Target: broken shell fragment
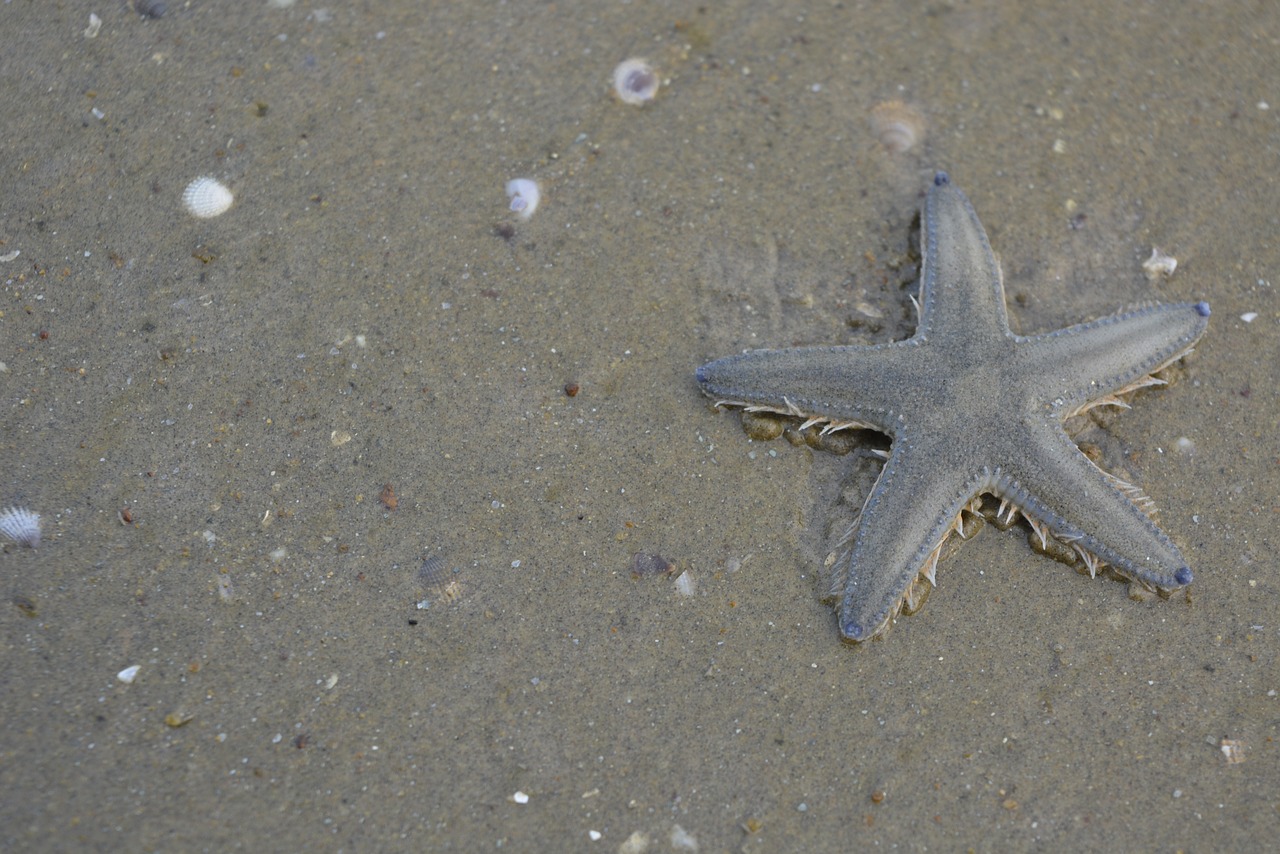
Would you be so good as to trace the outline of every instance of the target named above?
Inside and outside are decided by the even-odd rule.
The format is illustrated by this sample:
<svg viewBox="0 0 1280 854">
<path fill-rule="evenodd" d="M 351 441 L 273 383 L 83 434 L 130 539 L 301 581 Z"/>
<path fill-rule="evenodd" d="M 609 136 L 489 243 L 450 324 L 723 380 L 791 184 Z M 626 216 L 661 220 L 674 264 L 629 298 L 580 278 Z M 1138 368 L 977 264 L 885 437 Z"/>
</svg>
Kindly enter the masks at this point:
<svg viewBox="0 0 1280 854">
<path fill-rule="evenodd" d="M 1176 258 L 1162 253 L 1159 248 L 1153 247 L 1151 256 L 1142 265 L 1148 279 L 1153 280 L 1162 277 L 1170 277 L 1176 269 L 1178 263 Z"/>
<path fill-rule="evenodd" d="M 692 596 L 696 594 L 696 584 L 690 572 L 686 570 L 675 579 L 674 586 L 677 593 L 683 596 Z"/>
<path fill-rule="evenodd" d="M 637 552 L 632 559 L 630 568 L 632 577 L 636 579 L 662 575 L 669 575 L 677 568 L 673 562 L 656 553 Z"/>
</svg>

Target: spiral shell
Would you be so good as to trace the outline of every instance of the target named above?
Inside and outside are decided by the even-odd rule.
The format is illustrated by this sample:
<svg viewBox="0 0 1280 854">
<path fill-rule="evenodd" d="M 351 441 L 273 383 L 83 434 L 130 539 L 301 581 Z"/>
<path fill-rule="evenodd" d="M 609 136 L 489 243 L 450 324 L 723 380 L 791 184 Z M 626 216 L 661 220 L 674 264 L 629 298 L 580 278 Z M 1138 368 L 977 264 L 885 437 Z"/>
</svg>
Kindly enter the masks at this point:
<svg viewBox="0 0 1280 854">
<path fill-rule="evenodd" d="M 540 187 L 534 179 L 517 178 L 507 182 L 505 189 L 510 200 L 509 209 L 518 214 L 521 219 L 528 220 L 534 213 L 538 207 L 540 200 Z"/>
<path fill-rule="evenodd" d="M 231 207 L 234 201 L 234 197 L 230 190 L 215 178 L 204 176 L 197 178 L 187 185 L 182 195 L 182 202 L 187 211 L 193 216 L 203 219 L 215 217 L 223 213 Z"/>
<path fill-rule="evenodd" d="M 876 105 L 871 111 L 870 122 L 873 133 L 884 148 L 894 154 L 903 154 L 920 144 L 925 137 L 925 119 L 918 109 L 897 100 L 891 100 Z"/>
<path fill-rule="evenodd" d="M 654 99 L 660 84 L 657 73 L 646 60 L 639 58 L 631 58 L 620 63 L 613 71 L 613 87 L 615 95 L 625 104 L 634 105 L 641 105 Z"/>
</svg>

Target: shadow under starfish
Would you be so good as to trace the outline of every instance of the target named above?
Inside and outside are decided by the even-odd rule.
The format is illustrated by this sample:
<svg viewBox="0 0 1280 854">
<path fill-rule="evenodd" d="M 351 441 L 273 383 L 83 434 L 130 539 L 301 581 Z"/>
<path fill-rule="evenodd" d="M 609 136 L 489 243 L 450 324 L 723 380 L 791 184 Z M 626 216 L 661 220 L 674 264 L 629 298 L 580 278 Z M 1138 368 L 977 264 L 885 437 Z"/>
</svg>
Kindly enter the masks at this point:
<svg viewBox="0 0 1280 854">
<path fill-rule="evenodd" d="M 961 531 L 962 512 L 976 509 L 984 493 L 1000 498 L 1004 523 L 1021 513 L 1043 539 L 1050 535 L 1076 551 L 1093 575 L 1101 566 L 1146 588 L 1166 594 L 1190 584 L 1193 574 L 1179 551 L 1148 515 L 1149 503 L 1137 489 L 1098 468 L 1064 431 L 1063 421 L 1099 405 L 1125 406 L 1121 396 L 1162 381 L 1152 375 L 1187 354 L 1206 329 L 1210 306 L 1204 302 L 1145 305 L 1093 321 L 1034 336 L 1016 336 L 1008 327 L 1002 275 L 983 228 L 966 196 L 939 171 L 924 203 L 918 329 L 912 338 L 883 345 L 815 347 L 753 351 L 704 364 L 695 375 L 704 393 L 721 404 L 794 417 L 828 432 L 867 427 L 890 435 L 892 448 L 857 521 L 851 549 L 837 576 L 839 627 L 843 639 L 858 643 L 883 634 L 904 605 L 914 611 L 933 582 L 938 557 L 950 533 Z"/>
</svg>

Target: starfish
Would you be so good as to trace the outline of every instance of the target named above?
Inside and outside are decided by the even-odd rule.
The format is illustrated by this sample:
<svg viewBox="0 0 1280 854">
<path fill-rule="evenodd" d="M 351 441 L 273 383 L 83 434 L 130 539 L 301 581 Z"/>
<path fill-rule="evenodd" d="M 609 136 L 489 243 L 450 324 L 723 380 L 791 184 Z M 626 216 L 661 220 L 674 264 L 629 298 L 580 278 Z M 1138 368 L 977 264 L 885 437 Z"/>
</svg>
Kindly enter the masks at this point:
<svg viewBox="0 0 1280 854">
<path fill-rule="evenodd" d="M 999 518 L 1010 524 L 1020 512 L 1045 544 L 1049 534 L 1075 551 L 1092 575 L 1105 563 L 1117 575 L 1164 595 L 1190 584 L 1194 575 L 1177 548 L 1152 520 L 1150 502 L 1138 489 L 1097 467 L 1065 432 L 1063 421 L 1098 405 L 1128 406 L 1122 397 L 1145 386 L 1163 384 L 1154 374 L 1188 353 L 1207 327 L 1208 303 L 1146 304 L 1094 321 L 1026 338 L 1009 330 L 1001 271 L 981 223 L 965 195 L 939 171 L 924 205 L 917 331 L 912 338 L 882 345 L 813 347 L 750 351 L 702 365 L 695 374 L 702 391 L 718 403 L 803 419 L 802 429 L 819 426 L 825 433 L 850 428 L 872 429 L 889 435 L 891 450 L 856 522 L 851 547 L 835 578 L 839 632 L 847 642 L 862 642 L 882 634 L 904 607 L 912 613 L 930 588 L 943 545 L 952 532 L 967 535 L 961 513 L 976 510 L 987 493 L 1002 501 Z"/>
</svg>

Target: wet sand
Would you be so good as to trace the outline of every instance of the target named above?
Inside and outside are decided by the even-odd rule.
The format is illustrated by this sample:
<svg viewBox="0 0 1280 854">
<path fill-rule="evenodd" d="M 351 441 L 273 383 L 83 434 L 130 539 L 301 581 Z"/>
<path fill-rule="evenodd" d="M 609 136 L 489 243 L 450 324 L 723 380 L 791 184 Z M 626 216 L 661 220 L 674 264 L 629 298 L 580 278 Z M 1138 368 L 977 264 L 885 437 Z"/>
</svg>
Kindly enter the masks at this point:
<svg viewBox="0 0 1280 854">
<path fill-rule="evenodd" d="M 622 850 L 684 850 L 1240 848 L 1279 829 L 1280 583 L 1274 560 L 1277 477 L 1275 169 L 1280 99 L 1273 80 L 1280 9 L 1238 1 L 1208 13 L 1158 5 L 1116 12 L 1110 4 L 666 4 L 440 5 L 395 1 L 329 7 L 173 2 L 158 20 L 103 2 L 92 39 L 86 7 L 7 2 L 0 171 L 0 258 L 0 318 L 0 505 L 24 505 L 44 515 L 42 547 L 3 549 L 0 843 L 16 850 Z M 1171 383 L 1090 431 L 1086 441 L 1144 487 L 1198 575 L 1189 598 L 1132 602 L 1121 583 L 1082 575 L 1029 549 L 1024 530 L 986 530 L 944 561 L 926 607 L 862 649 L 842 645 L 822 593 L 834 515 L 858 497 L 857 459 L 746 438 L 735 415 L 713 412 L 692 379 L 697 364 L 744 348 L 895 340 L 913 332 L 912 221 L 933 170 L 946 169 L 971 198 L 1003 263 L 1013 328 L 1033 334 L 1149 300 L 1209 300 L 1211 330 Z M 905 100 L 925 116 L 924 139 L 906 153 L 886 151 L 868 120 L 877 103 Z M 653 104 L 627 107 L 609 94 L 613 66 L 646 55 L 665 81 Z M 181 209 L 182 187 L 199 175 L 217 176 L 237 197 L 227 214 L 199 221 Z M 508 212 L 504 184 L 517 176 L 541 182 L 542 204 L 527 222 Z M 683 596 L 671 575 L 631 573 L 634 554 L 662 555 L 694 588 Z M 1141 266 L 1155 246 L 1179 259 L 1173 276 L 1149 282 Z"/>
</svg>

